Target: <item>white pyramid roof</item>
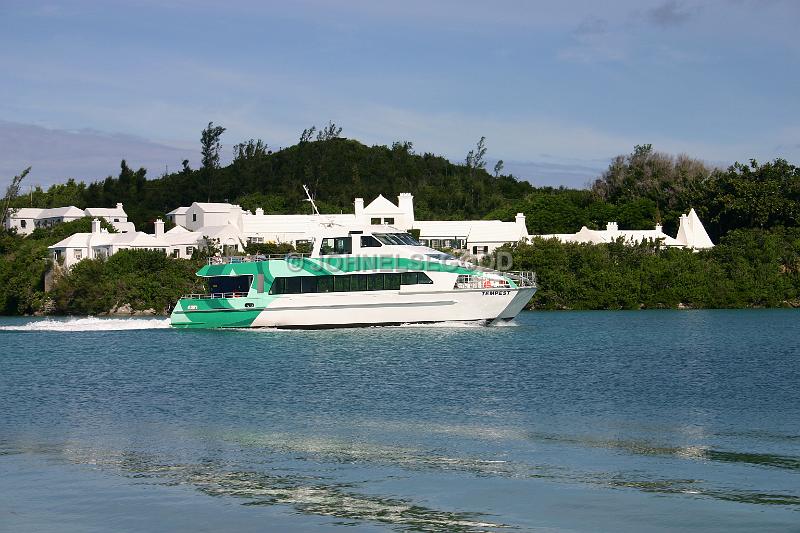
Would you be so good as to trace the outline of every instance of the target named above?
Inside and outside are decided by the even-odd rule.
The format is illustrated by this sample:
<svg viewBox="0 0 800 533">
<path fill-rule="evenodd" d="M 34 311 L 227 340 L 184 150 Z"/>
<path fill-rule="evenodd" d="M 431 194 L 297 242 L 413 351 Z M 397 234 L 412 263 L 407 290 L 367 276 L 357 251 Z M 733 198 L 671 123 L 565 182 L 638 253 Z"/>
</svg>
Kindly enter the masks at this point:
<svg viewBox="0 0 800 533">
<path fill-rule="evenodd" d="M 399 207 L 387 199 L 382 195 L 377 196 L 371 203 L 364 208 L 364 213 L 369 214 L 373 213 L 377 214 L 394 213 L 399 211 Z"/>
<path fill-rule="evenodd" d="M 680 244 L 693 249 L 706 249 L 714 246 L 703 225 L 693 207 L 688 214 L 681 217 L 679 230 L 675 240 Z"/>
</svg>

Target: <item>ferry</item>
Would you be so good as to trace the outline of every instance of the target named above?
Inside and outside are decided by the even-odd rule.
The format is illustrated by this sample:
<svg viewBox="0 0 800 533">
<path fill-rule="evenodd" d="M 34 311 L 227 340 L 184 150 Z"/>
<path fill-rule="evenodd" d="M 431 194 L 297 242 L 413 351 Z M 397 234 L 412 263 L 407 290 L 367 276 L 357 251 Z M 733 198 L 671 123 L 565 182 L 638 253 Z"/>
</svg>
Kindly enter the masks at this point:
<svg viewBox="0 0 800 533">
<path fill-rule="evenodd" d="M 292 254 L 277 256 L 212 257 L 197 273 L 208 285 L 208 294 L 190 294 L 179 299 L 171 314 L 171 325 L 177 328 L 296 328 L 301 329 L 392 325 L 457 321 L 481 322 L 488 325 L 513 319 L 530 301 L 537 289 L 535 273 L 500 271 L 484 268 L 422 245 L 406 232 L 387 225 L 352 227 L 321 224 L 310 254 Z"/>
</svg>

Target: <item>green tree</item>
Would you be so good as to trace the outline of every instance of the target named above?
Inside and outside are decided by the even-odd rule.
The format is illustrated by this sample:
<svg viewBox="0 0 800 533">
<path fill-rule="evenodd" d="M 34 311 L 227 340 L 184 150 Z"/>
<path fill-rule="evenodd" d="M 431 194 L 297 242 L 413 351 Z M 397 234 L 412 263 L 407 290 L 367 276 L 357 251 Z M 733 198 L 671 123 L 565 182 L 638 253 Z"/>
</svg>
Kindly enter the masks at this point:
<svg viewBox="0 0 800 533">
<path fill-rule="evenodd" d="M 219 126 L 214 126 L 213 122 L 209 122 L 207 127 L 202 131 L 201 140 L 202 170 L 206 178 L 208 201 L 211 201 L 213 190 L 213 178 L 216 171 L 219 167 L 221 144 L 220 140 L 222 134 L 227 130 L 223 127 Z"/>
<path fill-rule="evenodd" d="M 13 202 L 19 194 L 21 184 L 25 177 L 29 174 L 31 167 L 28 167 L 22 171 L 19 175 L 14 176 L 6 190 L 2 205 L 2 213 L 0 213 L 0 231 L 5 227 L 6 218 L 10 215 L 10 210 Z"/>
</svg>

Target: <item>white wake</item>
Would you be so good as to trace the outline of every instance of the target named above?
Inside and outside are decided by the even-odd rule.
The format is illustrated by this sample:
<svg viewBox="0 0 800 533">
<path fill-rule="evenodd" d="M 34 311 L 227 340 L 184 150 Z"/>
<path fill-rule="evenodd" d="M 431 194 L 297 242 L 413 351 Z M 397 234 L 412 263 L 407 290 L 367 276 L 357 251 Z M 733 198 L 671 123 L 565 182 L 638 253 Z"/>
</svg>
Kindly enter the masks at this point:
<svg viewBox="0 0 800 533">
<path fill-rule="evenodd" d="M 34 332 L 43 331 L 66 332 L 99 331 L 134 330 L 153 329 L 162 329 L 170 327 L 170 320 L 166 318 L 108 318 L 87 317 L 83 318 L 33 320 L 22 325 L 8 325 L 0 326 L 0 330 L 11 331 L 29 331 Z"/>
</svg>

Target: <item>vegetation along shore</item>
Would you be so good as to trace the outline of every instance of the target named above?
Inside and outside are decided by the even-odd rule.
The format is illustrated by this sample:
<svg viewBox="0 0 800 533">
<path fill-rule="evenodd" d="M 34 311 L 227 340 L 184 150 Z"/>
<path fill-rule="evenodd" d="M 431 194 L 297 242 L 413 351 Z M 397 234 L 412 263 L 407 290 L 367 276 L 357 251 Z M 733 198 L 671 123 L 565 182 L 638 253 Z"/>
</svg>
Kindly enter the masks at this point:
<svg viewBox="0 0 800 533">
<path fill-rule="evenodd" d="M 541 187 L 502 173 L 502 162 L 487 172 L 483 139 L 460 165 L 429 153 L 415 153 L 412 142 L 397 142 L 390 146 L 370 146 L 339 136 L 342 130 L 331 124 L 319 134 L 307 129 L 298 144 L 274 152 L 262 141 L 252 140 L 236 145 L 232 164 L 219 168 L 219 129 L 215 130 L 217 152 L 204 136 L 204 166 L 193 170 L 186 161 L 182 170 L 148 180 L 145 168 L 134 170 L 123 160 L 118 176 L 88 184 L 72 180 L 46 189 L 36 188 L 23 195 L 7 194 L 10 207 L 103 206 L 122 202 L 138 230 L 152 230 L 154 221 L 176 206 L 198 201 L 232 201 L 251 211 L 259 207 L 270 213 L 305 213 L 309 208 L 301 192 L 305 182 L 316 194 L 321 212 L 351 212 L 353 198 L 413 191 L 420 217 L 445 220 L 476 218 L 512 220 L 517 212 L 524 213 L 531 234 L 572 233 L 583 227 L 600 228 L 613 219 L 623 228 L 645 228 L 661 222 L 667 232 L 675 233 L 679 215 L 694 207 L 717 247 L 702 251 L 666 248 L 654 242 L 631 246 L 619 242 L 593 245 L 541 240 L 508 244 L 494 253 L 511 253 L 514 269 L 536 270 L 541 288 L 530 305 L 536 309 L 726 308 L 800 306 L 800 168 L 782 159 L 762 163 L 752 160 L 720 169 L 688 157 L 663 154 L 646 145 L 636 146 L 631 154 L 615 157 L 603 174 L 584 189 Z M 91 229 L 89 218 L 37 230 L 25 238 L 5 230 L 0 237 L 0 313 L 9 315 L 47 313 L 75 314 L 132 313 L 163 314 L 181 294 L 199 290 L 194 273 L 204 260 L 202 251 L 192 259 L 175 259 L 154 251 L 122 251 L 106 259 L 86 259 L 67 271 L 49 260 L 46 247 L 74 233 Z M 267 243 L 259 251 L 270 251 Z"/>
</svg>

